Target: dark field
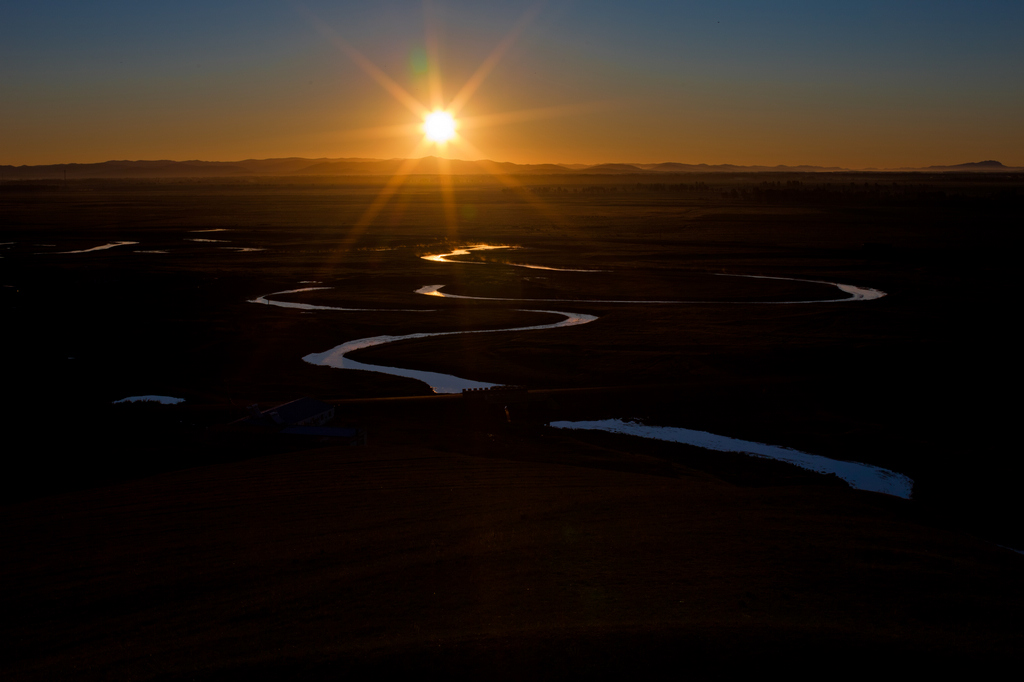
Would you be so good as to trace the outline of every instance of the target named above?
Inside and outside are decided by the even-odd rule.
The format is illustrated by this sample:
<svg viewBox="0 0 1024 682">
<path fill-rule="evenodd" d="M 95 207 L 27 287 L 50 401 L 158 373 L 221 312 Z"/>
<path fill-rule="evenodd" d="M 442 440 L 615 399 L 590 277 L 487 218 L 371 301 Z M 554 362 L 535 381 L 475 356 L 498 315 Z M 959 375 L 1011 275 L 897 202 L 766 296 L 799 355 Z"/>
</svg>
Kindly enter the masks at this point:
<svg viewBox="0 0 1024 682">
<path fill-rule="evenodd" d="M 382 188 L 378 179 L 0 184 L 0 288 L 5 334 L 2 565 L 5 679 L 329 676 L 341 671 L 381 668 L 554 675 L 640 669 L 684 656 L 712 665 L 736 657 L 902 657 L 1007 660 L 1020 650 L 1023 558 L 997 545 L 1024 547 L 1014 392 L 1017 373 L 1011 257 L 1024 206 L 1024 178 L 1012 175 L 787 175 L 683 176 L 654 185 L 623 176 L 537 178 L 524 190 L 477 178 L 455 178 L 450 203 L 434 178 L 415 178 L 367 221 L 362 219 Z M 550 420 L 614 418 L 691 428 L 889 468 L 915 479 L 912 501 L 851 490 L 839 480 L 768 461 L 619 436 L 548 429 Z M 531 401 L 512 412 L 469 413 L 459 397 L 437 397 L 421 382 L 394 376 L 313 366 L 301 357 L 362 337 L 545 324 L 558 318 L 531 309 L 598 315 L 596 322 L 564 329 L 435 337 L 394 343 L 354 353 L 359 362 L 434 371 L 531 389 Z M 342 447 L 225 430 L 254 402 L 266 407 L 303 396 L 338 402 L 338 424 L 366 429 L 369 446 Z M 275 299 L 388 312 L 306 311 L 252 304 L 257 296 L 309 286 L 330 287 Z M 843 283 L 887 292 L 879 300 L 814 303 L 846 296 L 826 284 L 719 275 L 752 275 Z M 481 242 L 516 247 L 462 255 L 463 264 L 429 262 L 419 257 Z M 557 302 L 480 301 L 417 296 L 416 288 L 440 283 L 450 295 L 570 300 Z M 185 398 L 180 406 L 111 403 L 145 393 Z M 60 254 L 117 241 L 139 242 L 102 251 Z M 509 263 L 601 271 L 570 272 L 512 267 Z M 593 299 L 684 303 L 593 303 Z"/>
</svg>

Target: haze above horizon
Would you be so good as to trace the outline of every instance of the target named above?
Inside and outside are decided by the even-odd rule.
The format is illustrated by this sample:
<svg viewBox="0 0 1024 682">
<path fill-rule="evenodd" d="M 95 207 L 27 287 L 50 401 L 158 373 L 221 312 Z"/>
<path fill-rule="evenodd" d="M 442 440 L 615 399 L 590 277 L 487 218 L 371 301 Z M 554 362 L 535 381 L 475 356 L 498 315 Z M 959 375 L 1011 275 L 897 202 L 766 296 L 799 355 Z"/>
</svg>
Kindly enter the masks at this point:
<svg viewBox="0 0 1024 682">
<path fill-rule="evenodd" d="M 428 155 L 526 164 L 688 163 L 876 168 L 926 167 L 998 159 L 1008 166 L 1024 166 L 1024 5 L 1010 2 L 866 2 L 839 9 L 812 2 L 631 3 L 596 1 L 510 2 L 486 6 L 464 0 L 348 2 L 259 0 L 163 4 L 46 0 L 9 6 L 0 25 L 1 165 L 95 163 L 115 159 L 419 158 Z M 454 114 L 454 128 L 446 138 L 424 137 L 423 119 L 439 109 Z"/>
</svg>

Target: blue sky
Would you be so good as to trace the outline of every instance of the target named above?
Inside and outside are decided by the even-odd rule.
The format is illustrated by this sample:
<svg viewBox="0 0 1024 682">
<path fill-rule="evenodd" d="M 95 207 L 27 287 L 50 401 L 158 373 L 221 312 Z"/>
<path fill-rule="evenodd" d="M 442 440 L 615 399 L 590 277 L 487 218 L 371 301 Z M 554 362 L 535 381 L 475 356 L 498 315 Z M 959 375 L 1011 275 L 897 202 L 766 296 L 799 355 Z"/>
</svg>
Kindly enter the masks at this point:
<svg viewBox="0 0 1024 682">
<path fill-rule="evenodd" d="M 992 158 L 1024 166 L 1024 3 L 1010 0 L 979 2 L 621 2 L 570 0 L 534 2 L 399 1 L 349 2 L 270 0 L 159 3 L 94 0 L 90 2 L 42 1 L 0 3 L 1 164 L 88 162 L 117 158 L 230 159 L 284 156 L 402 157 L 418 149 L 416 134 L 385 135 L 375 128 L 415 125 L 417 119 L 338 47 L 338 40 L 355 49 L 416 98 L 428 101 L 428 79 L 422 68 L 433 37 L 437 60 L 426 59 L 451 98 L 531 7 L 535 12 L 461 112 L 496 124 L 462 129 L 465 146 L 443 150 L 447 156 L 529 162 L 671 161 L 750 164 L 805 163 L 854 167 L 944 164 Z"/>
</svg>

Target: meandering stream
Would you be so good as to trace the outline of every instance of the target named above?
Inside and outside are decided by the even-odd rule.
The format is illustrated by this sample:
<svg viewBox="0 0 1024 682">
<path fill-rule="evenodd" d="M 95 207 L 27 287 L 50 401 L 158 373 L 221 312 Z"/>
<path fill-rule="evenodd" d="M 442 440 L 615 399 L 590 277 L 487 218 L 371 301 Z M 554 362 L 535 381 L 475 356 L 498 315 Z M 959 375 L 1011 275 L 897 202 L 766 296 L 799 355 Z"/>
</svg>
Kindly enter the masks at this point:
<svg viewBox="0 0 1024 682">
<path fill-rule="evenodd" d="M 736 452 L 788 462 L 817 472 L 837 475 L 855 488 L 909 498 L 914 482 L 906 476 L 871 465 L 835 460 L 782 447 L 731 438 L 685 428 L 649 426 L 618 420 L 605 420 L 596 422 L 551 422 L 554 428 L 593 429 L 682 443 L 719 451 Z M 449 335 L 548 330 L 591 323 L 597 320 L 597 316 L 566 311 L 516 309 L 521 311 L 563 316 L 563 320 L 553 323 L 499 329 L 416 333 L 396 336 L 384 335 L 348 341 L 323 352 L 306 355 L 303 360 L 312 364 L 341 369 L 370 371 L 415 379 L 427 383 L 435 393 L 459 393 L 466 389 L 492 387 L 498 385 L 436 372 L 366 364 L 345 357 L 350 353 L 362 349 L 400 341 Z M 445 293 L 441 291 L 445 284 L 420 286 L 414 293 L 433 297 L 490 301 L 548 303 L 556 302 L 646 305 L 656 304 L 713 303 L 708 301 L 536 299 L 485 297 Z M 734 274 L 730 276 L 796 281 L 833 286 L 849 296 L 842 298 L 818 300 L 752 302 L 756 304 L 806 304 L 851 302 L 875 300 L 887 295 L 880 290 L 833 282 L 769 276 Z M 313 286 L 276 292 L 252 299 L 252 303 L 309 311 L 366 312 L 433 312 L 419 309 L 348 308 L 272 300 L 268 297 L 328 289 L 332 287 Z M 429 254 L 420 257 L 436 263 L 486 265 L 482 262 L 450 260 L 454 256 L 467 255 L 470 251 L 512 248 L 505 246 L 478 244 L 439 254 Z M 593 270 L 566 269 L 505 262 L 509 266 L 575 272 L 598 272 Z"/>
<path fill-rule="evenodd" d="M 530 310 L 525 312 L 546 313 L 560 315 L 565 319 L 555 323 L 489 330 L 458 331 L 419 333 L 397 336 L 385 335 L 360 339 L 342 344 L 322 353 L 309 354 L 302 359 L 309 363 L 344 369 L 351 369 L 371 371 L 417 379 L 429 385 L 435 393 L 459 393 L 466 388 L 489 388 L 500 384 L 475 381 L 441 373 L 365 364 L 346 358 L 346 354 L 361 349 L 403 340 L 460 334 L 526 331 L 548 329 L 580 325 L 595 321 L 597 317 L 592 315 L 543 310 Z"/>
<path fill-rule="evenodd" d="M 788 448 L 732 438 L 701 431 L 677 427 L 652 426 L 615 419 L 594 421 L 558 421 L 549 423 L 552 428 L 595 430 L 685 444 L 722 452 L 733 452 L 790 463 L 802 468 L 824 474 L 834 474 L 856 489 L 882 493 L 909 499 L 913 488 L 913 481 L 907 476 L 882 468 L 867 464 L 837 460 L 802 452 Z"/>
<path fill-rule="evenodd" d="M 489 387 L 497 385 L 439 373 L 360 363 L 345 357 L 349 353 L 364 348 L 403 340 L 461 334 L 540 330 L 579 325 L 595 321 L 598 317 L 579 313 L 544 310 L 527 310 L 533 312 L 562 315 L 566 318 L 558 323 L 490 330 L 477 330 L 423 333 L 398 336 L 380 336 L 348 341 L 326 351 L 307 355 L 303 359 L 308 362 L 337 368 L 370 371 L 417 379 L 426 383 L 437 393 L 455 393 L 467 388 Z M 414 293 L 433 297 L 487 301 L 546 303 L 661 305 L 695 303 L 732 303 L 728 302 L 669 300 L 582 299 L 536 299 L 485 297 L 445 293 L 441 291 L 445 284 L 420 286 Z M 844 298 L 817 300 L 743 302 L 747 304 L 802 304 L 868 301 L 886 296 L 885 292 L 874 289 L 827 281 L 756 275 L 729 274 L 729 276 L 796 281 L 833 286 L 850 295 Z M 362 312 L 433 312 L 421 309 L 351 308 L 272 300 L 270 297 L 332 288 L 318 286 L 284 290 L 250 299 L 252 303 L 309 311 Z M 427 254 L 419 257 L 428 261 L 447 264 L 488 265 L 484 262 L 451 260 L 454 256 L 466 255 L 473 251 L 515 248 L 507 245 L 477 244 L 438 254 Z M 592 272 L 596 271 L 505 263 L 517 267 L 533 267 L 570 272 Z"/>
</svg>

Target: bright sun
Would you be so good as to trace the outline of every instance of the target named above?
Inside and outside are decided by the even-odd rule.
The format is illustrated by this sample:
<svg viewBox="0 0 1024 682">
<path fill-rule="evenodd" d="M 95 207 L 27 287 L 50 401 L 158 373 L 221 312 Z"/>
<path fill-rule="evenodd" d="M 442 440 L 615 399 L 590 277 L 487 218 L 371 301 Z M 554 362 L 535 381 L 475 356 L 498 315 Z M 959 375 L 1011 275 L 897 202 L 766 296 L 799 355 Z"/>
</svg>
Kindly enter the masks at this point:
<svg viewBox="0 0 1024 682">
<path fill-rule="evenodd" d="M 455 133 L 456 123 L 451 114 L 445 111 L 435 111 L 426 116 L 423 126 L 423 130 L 427 138 L 431 141 L 437 143 L 443 143 L 448 141 L 454 137 Z"/>
</svg>

